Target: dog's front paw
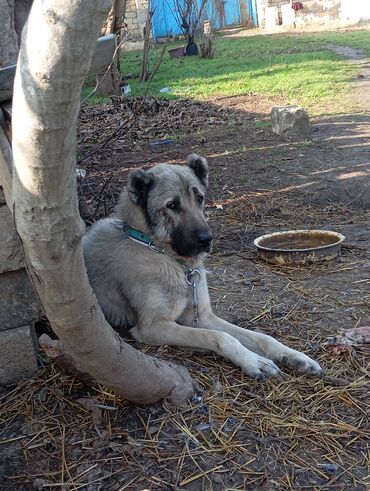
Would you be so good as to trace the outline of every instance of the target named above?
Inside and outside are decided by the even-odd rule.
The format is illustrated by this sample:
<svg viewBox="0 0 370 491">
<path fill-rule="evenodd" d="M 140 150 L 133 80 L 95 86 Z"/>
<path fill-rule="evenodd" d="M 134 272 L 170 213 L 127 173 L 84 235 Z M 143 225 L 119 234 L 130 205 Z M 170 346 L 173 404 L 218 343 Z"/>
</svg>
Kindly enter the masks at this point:
<svg viewBox="0 0 370 491">
<path fill-rule="evenodd" d="M 241 365 L 242 371 L 249 376 L 260 380 L 264 380 L 271 377 L 281 375 L 282 373 L 278 367 L 273 361 L 253 353 L 253 355 L 249 356 Z"/>
<path fill-rule="evenodd" d="M 313 375 L 319 375 L 322 373 L 322 369 L 320 365 L 315 361 L 308 356 L 303 353 L 293 350 L 289 350 L 289 352 L 283 353 L 280 361 L 285 365 L 302 373 L 305 373 Z"/>
</svg>

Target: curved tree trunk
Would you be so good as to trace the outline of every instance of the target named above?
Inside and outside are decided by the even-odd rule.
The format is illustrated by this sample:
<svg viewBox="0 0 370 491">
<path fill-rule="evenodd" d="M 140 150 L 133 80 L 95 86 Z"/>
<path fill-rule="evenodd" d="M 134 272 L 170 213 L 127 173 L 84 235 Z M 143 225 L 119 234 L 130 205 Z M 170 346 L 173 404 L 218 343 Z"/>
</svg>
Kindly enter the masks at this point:
<svg viewBox="0 0 370 491">
<path fill-rule="evenodd" d="M 75 137 L 81 87 L 90 63 L 96 39 L 111 2 L 107 0 L 51 0 L 47 1 L 35 0 L 23 34 L 20 57 L 16 76 L 13 102 L 14 212 L 16 227 L 22 241 L 30 274 L 48 319 L 62 342 L 64 350 L 72 357 L 77 367 L 129 400 L 138 403 L 151 403 L 166 397 L 176 404 L 184 403 L 193 393 L 193 383 L 186 369 L 147 356 L 129 346 L 114 332 L 105 319 L 88 282 L 82 253 L 81 238 L 84 232 L 84 226 L 78 212 L 75 169 L 76 141 Z"/>
</svg>

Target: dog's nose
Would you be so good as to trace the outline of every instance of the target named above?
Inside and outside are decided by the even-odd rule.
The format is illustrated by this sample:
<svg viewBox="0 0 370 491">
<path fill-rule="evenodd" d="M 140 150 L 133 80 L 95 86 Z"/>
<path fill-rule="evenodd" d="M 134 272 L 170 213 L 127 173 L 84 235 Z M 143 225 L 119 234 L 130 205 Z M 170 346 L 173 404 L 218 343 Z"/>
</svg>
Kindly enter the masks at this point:
<svg viewBox="0 0 370 491">
<path fill-rule="evenodd" d="M 209 246 L 211 243 L 213 239 L 213 236 L 207 231 L 202 232 L 198 233 L 198 242 L 203 246 Z"/>
</svg>

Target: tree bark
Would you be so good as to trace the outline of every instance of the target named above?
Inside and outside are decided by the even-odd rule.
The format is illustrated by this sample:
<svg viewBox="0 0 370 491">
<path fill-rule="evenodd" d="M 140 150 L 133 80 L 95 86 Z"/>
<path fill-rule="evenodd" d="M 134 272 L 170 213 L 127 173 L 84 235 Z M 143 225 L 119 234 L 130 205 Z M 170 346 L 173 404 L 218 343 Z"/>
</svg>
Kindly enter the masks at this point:
<svg viewBox="0 0 370 491">
<path fill-rule="evenodd" d="M 28 268 L 45 313 L 67 352 L 79 370 L 90 375 L 125 398 L 136 403 L 151 403 L 166 398 L 177 404 L 183 404 L 193 394 L 194 384 L 186 369 L 149 357 L 127 345 L 113 330 L 106 321 L 89 284 L 84 264 L 81 241 L 85 227 L 79 215 L 75 173 L 76 129 L 81 88 L 91 60 L 96 38 L 110 6 L 110 0 L 51 0 L 47 2 L 35 0 L 28 21 L 24 27 L 19 61 L 15 81 L 13 105 L 13 151 L 14 161 L 13 180 L 14 214 L 16 227 L 23 244 Z"/>
<path fill-rule="evenodd" d="M 144 38 L 143 51 L 143 55 L 141 69 L 140 81 L 147 81 L 150 75 L 149 72 L 149 53 L 150 47 L 151 25 L 153 15 L 153 11 L 148 10 L 145 26 L 143 32 Z"/>
</svg>

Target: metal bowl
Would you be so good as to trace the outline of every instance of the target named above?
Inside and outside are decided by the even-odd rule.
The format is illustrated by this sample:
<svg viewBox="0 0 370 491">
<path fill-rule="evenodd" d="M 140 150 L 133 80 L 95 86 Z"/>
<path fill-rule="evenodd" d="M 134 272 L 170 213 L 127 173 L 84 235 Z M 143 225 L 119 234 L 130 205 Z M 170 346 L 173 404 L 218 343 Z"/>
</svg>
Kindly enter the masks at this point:
<svg viewBox="0 0 370 491">
<path fill-rule="evenodd" d="M 292 263 L 299 264 L 305 264 L 314 262 L 331 260 L 339 255 L 341 249 L 341 245 L 345 238 L 342 234 L 330 231 L 316 230 L 292 230 L 263 235 L 254 240 L 254 244 L 257 248 L 260 256 L 266 261 L 273 264 L 284 265 Z"/>
</svg>

